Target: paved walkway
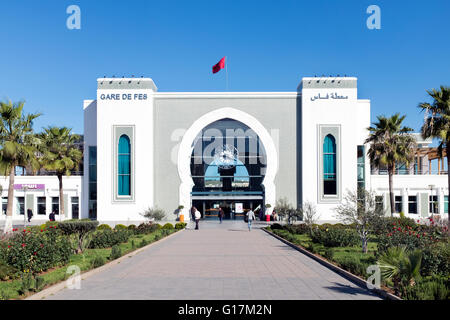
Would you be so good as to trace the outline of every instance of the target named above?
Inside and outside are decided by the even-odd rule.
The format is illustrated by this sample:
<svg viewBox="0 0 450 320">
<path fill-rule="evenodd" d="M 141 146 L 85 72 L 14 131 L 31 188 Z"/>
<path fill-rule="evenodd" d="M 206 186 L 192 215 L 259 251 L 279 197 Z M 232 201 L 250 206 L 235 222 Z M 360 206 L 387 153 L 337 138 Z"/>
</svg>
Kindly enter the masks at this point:
<svg viewBox="0 0 450 320">
<path fill-rule="evenodd" d="M 287 299 L 380 299 L 367 290 L 356 285 L 255 227 L 250 233 L 243 222 L 224 221 L 220 226 L 217 221 L 201 222 L 200 230 L 185 230 L 102 272 L 81 281 L 81 290 L 64 289 L 46 298 L 51 299 L 188 299 L 272 299 L 276 300 Z"/>
</svg>

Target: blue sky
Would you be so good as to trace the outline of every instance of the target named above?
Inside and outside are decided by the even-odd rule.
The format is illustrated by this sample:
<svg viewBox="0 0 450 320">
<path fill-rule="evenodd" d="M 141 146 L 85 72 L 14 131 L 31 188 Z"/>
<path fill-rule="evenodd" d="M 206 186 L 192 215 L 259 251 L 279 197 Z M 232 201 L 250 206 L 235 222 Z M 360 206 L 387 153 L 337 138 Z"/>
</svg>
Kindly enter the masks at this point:
<svg viewBox="0 0 450 320">
<path fill-rule="evenodd" d="M 450 29 L 450 0 L 410 1 L 349 0 L 287 1 L 242 0 L 238 1 L 140 1 L 136 0 L 120 1 L 93 0 L 81 1 L 12 1 L 0 0 L 0 40 L 0 99 L 26 100 L 26 111 L 44 113 L 35 123 L 36 130 L 49 125 L 70 126 L 77 134 L 83 131 L 82 100 L 96 98 L 96 77 L 144 76 L 153 78 L 160 91 L 225 91 L 225 73 L 211 74 L 211 66 L 227 55 L 230 91 L 294 91 L 303 76 L 347 74 L 359 78 L 359 98 L 371 100 L 372 121 L 379 114 L 390 115 L 396 112 L 407 114 L 405 124 L 418 131 L 423 118 L 417 107 L 418 102 L 429 101 L 425 90 L 450 84 L 450 44 L 448 33 Z M 69 30 L 66 26 L 66 7 L 76 3 L 81 9 L 81 30 Z M 381 30 L 369 30 L 366 26 L 366 7 L 376 3 L 381 9 Z"/>
</svg>

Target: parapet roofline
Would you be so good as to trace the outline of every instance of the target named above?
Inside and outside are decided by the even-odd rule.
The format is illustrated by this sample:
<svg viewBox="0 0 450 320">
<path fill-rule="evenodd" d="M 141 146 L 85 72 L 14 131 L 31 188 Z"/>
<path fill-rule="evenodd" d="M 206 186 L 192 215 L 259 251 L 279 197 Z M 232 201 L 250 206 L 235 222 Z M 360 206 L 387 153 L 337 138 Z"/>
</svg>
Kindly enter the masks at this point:
<svg viewBox="0 0 450 320">
<path fill-rule="evenodd" d="M 357 77 L 303 77 L 297 89 L 299 92 L 303 89 L 357 89 Z"/>
<path fill-rule="evenodd" d="M 101 90 L 104 89 L 150 89 L 155 92 L 158 90 L 154 82 L 151 78 L 97 78 L 97 89 Z"/>
</svg>

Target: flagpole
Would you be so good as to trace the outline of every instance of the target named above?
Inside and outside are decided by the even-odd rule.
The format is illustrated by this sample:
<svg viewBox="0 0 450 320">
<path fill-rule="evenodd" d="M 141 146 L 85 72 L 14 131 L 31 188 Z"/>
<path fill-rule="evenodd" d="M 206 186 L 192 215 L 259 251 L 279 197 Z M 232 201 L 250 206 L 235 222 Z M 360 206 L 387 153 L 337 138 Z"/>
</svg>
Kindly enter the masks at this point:
<svg viewBox="0 0 450 320">
<path fill-rule="evenodd" d="M 229 57 L 225 56 L 225 61 L 226 77 L 226 90 L 227 92 L 229 88 L 228 87 L 228 73 L 227 68 L 228 62 L 228 58 Z"/>
</svg>

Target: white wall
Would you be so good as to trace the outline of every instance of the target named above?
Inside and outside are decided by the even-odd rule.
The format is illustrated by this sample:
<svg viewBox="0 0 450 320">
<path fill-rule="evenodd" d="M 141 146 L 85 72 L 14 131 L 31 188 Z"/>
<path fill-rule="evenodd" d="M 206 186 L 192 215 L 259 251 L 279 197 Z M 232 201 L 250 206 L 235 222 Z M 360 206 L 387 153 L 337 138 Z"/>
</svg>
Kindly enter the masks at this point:
<svg viewBox="0 0 450 320">
<path fill-rule="evenodd" d="M 316 205 L 321 221 L 336 220 L 334 208 L 341 202 L 337 201 L 330 203 L 320 203 L 318 187 L 319 165 L 319 151 L 318 147 L 324 142 L 318 143 L 318 125 L 341 125 L 341 135 L 340 140 L 341 144 L 340 157 L 341 161 L 342 197 L 344 197 L 347 190 L 356 191 L 357 187 L 357 145 L 363 145 L 367 135 L 367 128 L 370 124 L 370 100 L 357 100 L 357 88 L 307 88 L 303 87 L 302 92 L 302 178 L 303 202 L 310 201 Z M 336 93 L 342 96 L 347 96 L 349 99 L 322 99 L 310 100 L 318 95 L 325 96 L 331 93 Z M 366 185 L 370 174 L 369 167 L 366 160 Z M 330 81 L 332 79 L 328 78 L 324 80 Z M 357 78 L 345 78 L 355 80 Z"/>
<path fill-rule="evenodd" d="M 23 219 L 23 215 L 20 215 L 17 211 L 17 201 L 16 197 L 24 197 L 26 195 L 34 194 L 34 198 L 33 217 L 32 221 L 37 220 L 43 220 L 48 221 L 52 206 L 52 197 L 59 197 L 59 182 L 57 176 L 16 176 L 14 182 L 16 184 L 44 184 L 46 187 L 42 190 L 34 190 L 30 189 L 25 192 L 21 190 L 14 190 L 13 215 L 13 220 L 19 220 Z M 79 197 L 79 213 L 81 216 L 81 211 L 83 204 L 83 196 L 82 192 L 83 178 L 82 176 L 63 176 L 63 191 L 64 195 L 68 195 L 68 208 L 65 208 L 66 218 L 72 218 L 72 214 L 71 197 Z M 46 215 L 37 215 L 37 197 L 46 197 Z M 1 196 L 3 198 L 8 198 L 9 177 L 4 177 L 0 177 L 0 184 L 3 189 Z M 4 220 L 6 216 L 2 213 L 0 213 L 0 219 Z M 25 202 L 25 208 L 28 206 Z"/>
<path fill-rule="evenodd" d="M 150 89 L 98 89 L 97 94 L 97 212 L 97 221 L 130 221 L 144 220 L 140 213 L 146 208 L 154 205 L 153 176 L 153 98 L 154 90 Z M 134 141 L 135 145 L 131 147 L 135 152 L 134 172 L 134 202 L 113 202 L 114 169 L 113 144 L 113 125 L 135 126 Z M 133 98 L 135 94 L 147 94 L 147 100 L 102 100 L 102 94 L 131 94 Z M 101 79 L 97 81 L 113 81 L 117 82 L 121 80 L 125 83 L 129 81 L 153 81 L 150 79 Z"/>
<path fill-rule="evenodd" d="M 447 175 L 423 174 L 425 175 L 394 175 L 393 180 L 393 186 L 394 196 L 402 196 L 403 211 L 407 217 L 413 218 L 417 218 L 421 216 L 420 207 L 418 209 L 418 214 L 409 214 L 408 209 L 408 195 L 418 195 L 422 193 L 426 193 L 433 196 L 438 195 L 439 209 L 440 214 L 444 213 L 444 195 L 449 195 Z M 370 175 L 371 184 L 371 188 L 376 194 L 385 196 L 384 201 L 384 208 L 386 209 L 390 208 L 389 199 L 386 195 L 389 191 L 388 182 L 388 175 Z M 433 190 L 430 189 L 430 185 L 433 185 Z M 446 213 L 442 218 L 446 218 Z"/>
</svg>

